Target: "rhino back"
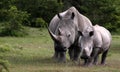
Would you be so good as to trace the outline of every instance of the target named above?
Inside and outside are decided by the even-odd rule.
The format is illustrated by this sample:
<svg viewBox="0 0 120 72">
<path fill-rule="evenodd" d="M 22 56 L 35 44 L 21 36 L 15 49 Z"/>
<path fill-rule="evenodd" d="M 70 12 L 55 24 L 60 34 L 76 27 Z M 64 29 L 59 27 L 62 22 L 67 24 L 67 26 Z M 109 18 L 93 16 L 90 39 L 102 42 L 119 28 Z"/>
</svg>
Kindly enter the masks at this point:
<svg viewBox="0 0 120 72">
<path fill-rule="evenodd" d="M 95 45 L 98 46 L 100 47 L 100 46 L 105 49 L 108 49 L 111 43 L 111 39 L 112 39 L 110 32 L 108 30 L 101 26 L 95 25 L 94 27 L 96 34 L 95 32 L 94 39 L 95 37 L 94 42 L 95 43 L 99 43 L 97 44 Z"/>
<path fill-rule="evenodd" d="M 78 29 L 79 30 L 82 32 L 83 30 L 89 26 L 92 26 L 92 24 L 90 20 L 85 16 L 80 13 L 79 12 L 75 7 L 70 7 L 69 9 L 59 14 L 64 18 L 69 18 L 71 15 L 73 11 L 75 15 L 74 22 L 75 25 Z M 51 21 L 49 25 L 50 30 L 54 33 L 58 25 L 59 20 L 60 20 L 57 16 L 56 14 Z"/>
<path fill-rule="evenodd" d="M 85 16 L 80 13 L 79 12 L 75 7 L 70 7 L 72 8 L 68 9 L 68 12 L 74 12 L 75 14 L 74 22 L 75 24 L 78 28 L 78 30 L 80 30 L 82 32 L 84 32 L 82 31 L 88 27 L 88 26 L 92 26 L 92 22 Z"/>
</svg>

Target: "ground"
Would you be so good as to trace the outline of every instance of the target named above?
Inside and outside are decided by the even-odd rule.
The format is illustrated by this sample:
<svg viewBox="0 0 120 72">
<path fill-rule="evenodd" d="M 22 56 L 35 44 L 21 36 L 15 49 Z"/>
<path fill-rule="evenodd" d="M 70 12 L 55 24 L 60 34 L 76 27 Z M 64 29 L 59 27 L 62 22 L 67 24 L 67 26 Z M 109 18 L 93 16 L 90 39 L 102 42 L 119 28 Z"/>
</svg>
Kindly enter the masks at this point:
<svg viewBox="0 0 120 72">
<path fill-rule="evenodd" d="M 90 67 L 86 67 L 80 66 L 75 64 L 69 60 L 68 53 L 67 54 L 67 63 L 59 63 L 55 62 L 52 58 L 54 51 L 53 46 L 53 42 L 50 37 L 46 29 L 41 29 L 31 28 L 29 34 L 31 35 L 24 37 L 0 37 L 0 44 L 3 45 L 7 45 L 11 47 L 9 48 L 14 48 L 14 50 L 6 55 L 6 58 L 9 62 L 10 63 L 9 68 L 10 72 L 102 72 L 120 72 L 120 36 L 118 35 L 113 35 L 112 37 L 113 39 L 111 47 L 107 57 L 106 65 L 104 66 L 99 65 Z M 81 62 L 82 64 L 82 61 Z"/>
</svg>

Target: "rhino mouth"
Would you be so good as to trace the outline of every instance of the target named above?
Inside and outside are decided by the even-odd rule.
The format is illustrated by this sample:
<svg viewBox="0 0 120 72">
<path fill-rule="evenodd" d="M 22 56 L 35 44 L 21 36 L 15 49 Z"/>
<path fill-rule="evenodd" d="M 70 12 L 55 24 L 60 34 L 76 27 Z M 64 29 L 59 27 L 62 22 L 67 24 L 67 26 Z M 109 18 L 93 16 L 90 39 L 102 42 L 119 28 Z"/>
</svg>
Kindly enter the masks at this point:
<svg viewBox="0 0 120 72">
<path fill-rule="evenodd" d="M 66 52 L 68 50 L 65 48 L 55 48 L 55 51 L 60 52 Z"/>
<path fill-rule="evenodd" d="M 91 57 L 87 56 L 81 56 L 81 59 L 89 59 Z"/>
</svg>

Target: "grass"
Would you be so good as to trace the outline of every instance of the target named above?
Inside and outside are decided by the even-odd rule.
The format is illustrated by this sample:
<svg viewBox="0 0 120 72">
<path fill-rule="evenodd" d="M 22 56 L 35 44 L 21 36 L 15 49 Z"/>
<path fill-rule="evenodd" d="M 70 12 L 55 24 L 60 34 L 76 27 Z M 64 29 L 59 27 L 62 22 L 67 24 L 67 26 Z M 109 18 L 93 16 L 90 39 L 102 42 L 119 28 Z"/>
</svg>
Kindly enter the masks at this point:
<svg viewBox="0 0 120 72">
<path fill-rule="evenodd" d="M 43 29 L 30 28 L 29 33 L 30 35 L 26 37 L 0 37 L 0 44 L 4 45 L 6 44 L 10 46 L 15 49 L 15 51 L 10 53 L 6 55 L 6 59 L 9 60 L 10 64 L 9 66 L 10 72 L 102 72 L 120 72 L 120 36 L 118 35 L 114 35 L 110 51 L 109 52 L 107 59 L 107 64 L 106 66 L 102 66 L 98 65 L 99 66 L 85 67 L 79 66 L 75 64 L 70 61 L 69 62 L 69 58 L 67 59 L 67 63 L 58 63 L 53 60 L 51 58 L 54 52 L 53 46 L 53 42 L 50 38 L 48 33 L 47 30 Z M 68 54 L 67 55 L 68 57 Z"/>
</svg>

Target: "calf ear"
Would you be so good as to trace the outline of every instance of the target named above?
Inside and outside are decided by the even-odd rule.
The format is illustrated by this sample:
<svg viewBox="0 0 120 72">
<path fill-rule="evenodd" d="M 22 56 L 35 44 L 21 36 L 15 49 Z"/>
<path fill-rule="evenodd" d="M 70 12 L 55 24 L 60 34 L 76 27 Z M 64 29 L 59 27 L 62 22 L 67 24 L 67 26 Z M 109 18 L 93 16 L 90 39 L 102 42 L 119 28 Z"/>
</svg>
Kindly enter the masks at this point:
<svg viewBox="0 0 120 72">
<path fill-rule="evenodd" d="M 78 31 L 78 35 L 80 36 L 84 36 L 83 35 L 81 31 Z"/>
<path fill-rule="evenodd" d="M 89 33 L 90 37 L 94 35 L 94 31 L 92 31 Z"/>
<path fill-rule="evenodd" d="M 57 14 L 58 18 L 61 19 L 62 19 L 62 16 L 59 14 Z"/>
<path fill-rule="evenodd" d="M 74 12 L 72 12 L 71 19 L 74 19 L 75 15 Z"/>
</svg>

